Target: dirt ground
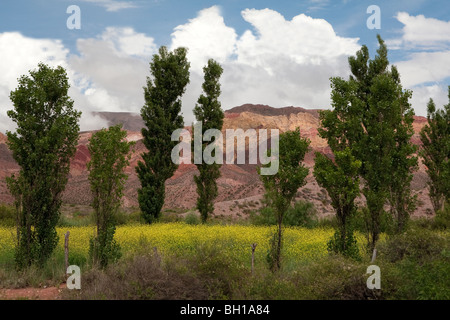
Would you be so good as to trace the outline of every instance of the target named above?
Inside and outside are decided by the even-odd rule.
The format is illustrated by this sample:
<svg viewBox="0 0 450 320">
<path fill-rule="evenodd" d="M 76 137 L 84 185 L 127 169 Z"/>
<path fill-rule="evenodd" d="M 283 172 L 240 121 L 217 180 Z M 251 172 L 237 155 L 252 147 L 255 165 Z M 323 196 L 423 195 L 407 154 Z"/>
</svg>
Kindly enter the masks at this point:
<svg viewBox="0 0 450 320">
<path fill-rule="evenodd" d="M 31 288 L 9 289 L 0 289 L 0 300 L 60 300 L 62 295 L 62 290 L 66 288 L 66 284 L 62 284 L 58 287 Z"/>
</svg>

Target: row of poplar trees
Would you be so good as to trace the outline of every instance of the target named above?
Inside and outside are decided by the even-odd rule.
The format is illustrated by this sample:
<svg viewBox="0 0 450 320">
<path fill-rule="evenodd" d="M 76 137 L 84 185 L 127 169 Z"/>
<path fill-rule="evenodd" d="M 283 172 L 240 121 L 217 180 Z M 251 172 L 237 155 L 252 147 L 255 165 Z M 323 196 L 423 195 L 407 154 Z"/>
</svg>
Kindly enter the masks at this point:
<svg viewBox="0 0 450 320">
<path fill-rule="evenodd" d="M 186 58 L 187 50 L 179 47 L 170 53 L 164 46 L 159 49 L 159 54 L 154 55 L 150 68 L 152 76 L 147 78 L 147 84 L 144 88 L 145 104 L 141 110 L 141 115 L 145 125 L 142 131 L 143 141 L 148 151 L 141 156 L 143 161 L 139 161 L 136 170 L 142 187 L 138 190 L 138 202 L 144 219 L 147 223 L 151 223 L 160 217 L 165 198 L 165 181 L 172 177 L 178 166 L 172 159 L 172 151 L 179 142 L 172 140 L 172 133 L 184 127 L 184 121 L 181 113 L 181 98 L 189 81 L 189 70 L 190 64 Z M 223 71 L 222 67 L 211 58 L 203 69 L 204 73 L 203 94 L 201 94 L 193 111 L 197 121 L 202 124 L 202 137 L 207 129 L 222 129 L 224 114 L 218 99 L 221 93 L 219 81 Z M 200 174 L 194 177 L 197 187 L 197 207 L 204 223 L 214 210 L 213 201 L 217 197 L 218 191 L 216 180 L 220 177 L 220 164 L 207 164 L 202 162 L 196 166 Z M 202 141 L 202 153 L 207 144 Z"/>
<path fill-rule="evenodd" d="M 360 255 L 350 222 L 358 210 L 355 200 L 363 194 L 367 204 L 361 210 L 366 227 L 369 252 L 374 249 L 381 233 L 382 215 L 390 213 L 395 224 L 393 232 L 398 233 L 404 232 L 411 214 L 416 208 L 416 196 L 412 194 L 411 185 L 413 173 L 418 167 L 418 154 L 422 156 L 429 178 L 429 194 L 436 212 L 442 212 L 450 203 L 450 86 L 449 91 L 449 104 L 439 111 L 431 98 L 428 107 L 428 124 L 424 126 L 420 134 L 422 145 L 420 152 L 412 142 L 414 112 L 409 102 L 412 92 L 402 88 L 399 72 L 395 66 L 389 66 L 385 42 L 378 36 L 379 47 L 375 59 L 370 59 L 368 48 L 364 45 L 349 61 L 351 74 L 348 80 L 339 77 L 331 78 L 331 91 L 332 109 L 321 111 L 319 135 L 327 141 L 333 155 L 329 157 L 316 151 L 313 174 L 318 184 L 327 191 L 336 214 L 338 227 L 333 237 L 328 243 L 328 251 L 359 259 Z M 309 140 L 301 138 L 298 130 L 282 133 L 279 139 L 279 171 L 273 176 L 260 176 L 266 191 L 266 201 L 274 210 L 278 227 L 272 238 L 267 257 L 271 269 L 275 271 L 281 268 L 282 230 L 283 219 L 298 189 L 304 185 L 309 170 L 302 163 L 309 148 Z"/>
<path fill-rule="evenodd" d="M 40 62 L 37 69 L 19 78 L 19 86 L 9 95 L 15 109 L 8 111 L 8 115 L 16 124 L 16 132 L 7 132 L 8 146 L 20 168 L 19 173 L 7 178 L 8 189 L 15 199 L 17 218 L 16 264 L 20 269 L 35 264 L 41 265 L 47 261 L 59 242 L 56 227 L 59 220 L 63 193 L 68 180 L 71 160 L 75 154 L 79 136 L 79 120 L 82 113 L 74 109 L 73 101 L 68 94 L 69 84 L 66 71 L 61 67 L 52 68 Z M 145 104 L 140 111 L 146 126 L 142 131 L 144 143 L 148 150 L 143 156 L 136 169 L 141 185 L 138 191 L 138 198 L 143 218 L 149 224 L 159 218 L 165 197 L 165 181 L 173 175 L 178 166 L 171 159 L 172 150 L 178 142 L 171 140 L 172 132 L 185 126 L 181 112 L 181 98 L 189 81 L 189 65 L 186 48 L 179 48 L 170 53 L 166 47 L 161 47 L 150 63 L 151 74 L 144 89 Z M 120 246 L 114 241 L 115 225 L 115 215 L 120 206 L 127 175 L 124 171 L 129 164 L 130 152 L 135 142 L 126 141 L 126 131 L 118 125 L 95 132 L 90 138 L 88 147 L 91 158 L 87 165 L 97 232 L 90 242 L 90 255 L 94 261 L 103 267 L 120 256 Z M 223 71 L 221 66 L 212 59 L 204 68 L 205 80 L 202 87 L 204 92 L 199 98 L 194 110 L 195 117 L 203 126 L 203 133 L 210 128 L 222 129 L 224 115 L 219 101 L 220 91 L 219 79 Z M 195 177 L 198 194 L 197 205 L 204 223 L 213 209 L 213 202 L 217 194 L 216 180 L 220 176 L 219 165 L 198 164 L 199 175 Z"/>
<path fill-rule="evenodd" d="M 411 142 L 413 131 L 413 111 L 409 102 L 412 92 L 402 88 L 399 74 L 394 65 L 389 68 L 386 45 L 379 36 L 379 46 L 376 57 L 371 60 L 366 45 L 349 59 L 351 74 L 350 79 L 332 78 L 332 110 L 321 111 L 319 136 L 327 140 L 333 154 L 332 159 L 316 152 L 314 175 L 319 185 L 326 189 L 332 201 L 339 224 L 334 238 L 329 244 L 329 249 L 354 256 L 355 240 L 348 222 L 357 210 L 355 199 L 362 193 L 366 200 L 365 214 L 370 248 L 374 248 L 379 237 L 381 218 L 387 203 L 396 222 L 397 233 L 404 230 L 410 214 L 414 209 L 416 200 L 411 191 L 412 176 L 418 165 L 417 149 Z M 68 95 L 69 84 L 66 72 L 61 66 L 54 69 L 39 63 L 39 69 L 19 78 L 19 87 L 9 94 L 15 108 L 7 114 L 17 125 L 16 133 L 7 132 L 9 148 L 20 167 L 19 173 L 7 179 L 8 188 L 14 197 L 17 211 L 17 235 L 16 262 L 19 267 L 45 262 L 56 247 L 58 238 L 55 228 L 60 216 L 61 198 L 67 182 L 71 159 L 75 154 L 78 138 L 80 113 L 73 108 L 73 102 Z M 172 151 L 179 142 L 171 140 L 172 132 L 185 127 L 181 111 L 181 98 L 189 81 L 189 65 L 186 48 L 179 48 L 171 52 L 162 46 L 149 64 L 151 74 L 144 89 L 145 104 L 140 111 L 146 127 L 142 128 L 143 141 L 148 151 L 143 153 L 136 169 L 141 185 L 138 191 L 139 206 L 146 222 L 151 223 L 160 217 L 165 197 L 165 181 L 171 177 L 177 168 L 171 157 Z M 114 242 L 114 214 L 119 208 L 127 176 L 124 172 L 133 143 L 126 142 L 126 133 L 119 125 L 94 133 L 88 146 L 92 157 L 88 167 L 98 234 L 91 240 L 90 251 L 95 259 L 104 267 L 110 259 L 120 256 L 118 244 Z M 300 131 L 281 133 L 279 141 L 279 170 L 275 175 L 261 176 L 270 204 L 274 209 L 279 227 L 272 240 L 271 260 L 273 269 L 280 269 L 283 217 L 299 188 L 304 185 L 308 170 L 302 163 L 310 143 L 300 137 Z M 428 123 L 421 132 L 422 148 L 421 152 L 430 180 L 430 196 L 436 210 L 442 210 L 449 199 L 450 161 L 450 103 L 438 111 L 431 99 L 428 106 Z M 209 129 L 222 129 L 224 115 L 218 100 L 221 93 L 219 79 L 224 69 L 216 62 L 210 59 L 204 69 L 203 93 L 198 100 L 193 112 L 197 121 L 202 124 L 202 134 Z M 197 207 L 204 223 L 213 211 L 220 165 L 201 163 L 197 165 L 199 173 L 194 179 L 197 186 Z"/>
</svg>

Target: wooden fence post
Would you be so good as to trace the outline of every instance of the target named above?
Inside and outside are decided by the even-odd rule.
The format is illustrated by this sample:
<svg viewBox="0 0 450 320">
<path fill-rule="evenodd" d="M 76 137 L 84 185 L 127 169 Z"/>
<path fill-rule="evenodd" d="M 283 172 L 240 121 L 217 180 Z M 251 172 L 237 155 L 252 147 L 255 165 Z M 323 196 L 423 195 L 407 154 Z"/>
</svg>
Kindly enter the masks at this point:
<svg viewBox="0 0 450 320">
<path fill-rule="evenodd" d="M 254 272 L 254 253 L 257 245 L 258 244 L 254 243 L 251 245 L 252 251 L 251 267 L 251 273 L 253 276 Z"/>
<path fill-rule="evenodd" d="M 65 272 L 66 274 L 69 264 L 69 237 L 70 233 L 68 230 L 65 235 L 65 242 L 64 246 L 65 252 Z"/>
<path fill-rule="evenodd" d="M 372 257 L 371 262 L 372 263 L 375 261 L 377 253 L 377 249 L 375 248 L 374 248 Z"/>
</svg>

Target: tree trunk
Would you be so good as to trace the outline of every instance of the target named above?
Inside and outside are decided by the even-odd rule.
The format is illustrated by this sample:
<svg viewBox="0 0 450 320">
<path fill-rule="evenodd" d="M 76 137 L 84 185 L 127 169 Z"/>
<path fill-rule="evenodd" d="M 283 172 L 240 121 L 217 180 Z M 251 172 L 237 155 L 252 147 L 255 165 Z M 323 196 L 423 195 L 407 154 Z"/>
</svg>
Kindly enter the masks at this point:
<svg viewBox="0 0 450 320">
<path fill-rule="evenodd" d="M 281 266 L 281 256 L 282 232 L 282 218 L 279 218 L 278 225 L 278 234 L 276 256 L 276 262 L 277 270 L 280 270 Z"/>
<path fill-rule="evenodd" d="M 65 252 L 65 272 L 66 272 L 69 266 L 69 237 L 70 233 L 68 230 L 65 235 L 65 242 L 64 246 Z"/>
</svg>

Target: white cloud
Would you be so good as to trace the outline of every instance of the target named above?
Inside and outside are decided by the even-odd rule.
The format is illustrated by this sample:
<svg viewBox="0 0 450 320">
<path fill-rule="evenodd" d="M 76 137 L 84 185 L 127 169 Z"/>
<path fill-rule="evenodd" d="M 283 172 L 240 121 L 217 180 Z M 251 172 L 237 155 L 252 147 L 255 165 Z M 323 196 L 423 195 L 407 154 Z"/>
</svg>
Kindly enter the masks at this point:
<svg viewBox="0 0 450 320">
<path fill-rule="evenodd" d="M 290 105 L 323 108 L 329 107 L 330 94 L 329 77 L 348 75 L 348 66 L 347 57 L 354 54 L 360 48 L 357 38 L 345 38 L 337 36 L 330 24 L 322 19 L 316 19 L 300 14 L 289 21 L 276 11 L 268 9 L 261 10 L 249 9 L 243 11 L 242 16 L 254 29 L 245 31 L 239 38 L 233 29 L 226 26 L 217 6 L 200 11 L 196 18 L 189 20 L 186 24 L 177 27 L 172 35 L 172 49 L 179 46 L 189 47 L 188 57 L 193 67 L 191 71 L 191 82 L 183 99 L 183 110 L 188 124 L 193 120 L 192 109 L 200 93 L 203 76 L 201 69 L 211 57 L 221 62 L 225 72 L 221 78 L 222 90 L 221 101 L 224 109 L 247 103 L 262 103 L 278 107 Z"/>
<path fill-rule="evenodd" d="M 136 33 L 133 28 L 128 27 L 122 28 L 111 27 L 107 27 L 101 36 L 101 40 L 112 43 L 117 53 L 121 53 L 125 55 L 133 56 L 137 56 L 142 58 L 147 59 L 156 52 L 157 48 L 153 38 L 149 37 L 142 33 Z"/>
<path fill-rule="evenodd" d="M 35 39 L 26 37 L 17 32 L 6 32 L 0 34 L 0 71 L 0 132 L 13 129 L 14 124 L 6 115 L 7 110 L 14 109 L 9 97 L 10 92 L 16 88 L 18 84 L 17 80 L 22 75 L 27 74 L 31 70 L 36 69 L 39 62 L 43 62 L 52 66 L 60 65 L 67 67 L 66 58 L 67 60 L 68 51 L 59 40 L 45 39 Z"/>
<path fill-rule="evenodd" d="M 439 107 L 447 103 L 447 84 L 445 84 L 446 79 L 450 78 L 450 21 L 444 21 L 432 18 L 428 18 L 422 15 L 412 16 L 405 12 L 399 12 L 396 16 L 397 20 L 403 24 L 400 37 L 386 41 L 390 49 L 398 50 L 400 49 L 406 52 L 411 51 L 405 60 L 393 63 L 398 67 L 401 76 L 402 82 L 405 87 L 413 90 L 413 96 L 410 102 L 414 108 L 417 115 L 426 116 L 426 106 L 429 99 L 433 98 Z"/>
<path fill-rule="evenodd" d="M 392 42 L 393 48 L 419 48 L 421 47 L 427 50 L 434 49 L 450 48 L 450 21 L 444 21 L 432 18 L 428 18 L 423 15 L 411 16 L 405 12 L 399 12 L 396 16 L 397 20 L 403 24 L 404 26 L 402 30 L 402 38 L 391 40 Z"/>
<path fill-rule="evenodd" d="M 225 25 L 223 17 L 220 14 L 220 10 L 218 6 L 214 6 L 200 11 L 197 17 L 189 20 L 186 24 L 177 26 L 172 34 L 172 41 L 170 49 L 181 47 L 189 47 L 188 58 L 191 64 L 191 68 L 200 73 L 208 59 L 212 58 L 216 60 L 220 63 L 226 62 L 235 50 L 237 35 L 234 29 Z"/>
<path fill-rule="evenodd" d="M 95 39 L 78 39 L 77 46 L 80 55 L 70 57 L 69 62 L 74 71 L 81 79 L 80 83 L 84 83 L 84 91 L 86 102 L 93 111 L 126 111 L 139 112 L 144 102 L 142 88 L 145 84 L 149 68 L 148 64 L 156 48 L 153 39 L 141 33 L 136 33 L 132 28 L 107 28 L 104 33 Z"/>
<path fill-rule="evenodd" d="M 402 83 L 407 87 L 412 87 L 423 83 L 432 82 L 439 82 L 450 76 L 450 51 L 444 51 L 440 52 L 424 52 L 414 53 L 409 56 L 409 60 L 396 63 L 397 66 L 402 78 Z"/>
<path fill-rule="evenodd" d="M 409 102 L 414 106 L 416 115 L 427 116 L 427 105 L 431 97 L 432 98 L 437 108 L 441 108 L 445 105 L 449 103 L 448 96 L 448 86 L 443 84 L 432 84 L 434 85 L 423 86 L 419 86 L 414 88 L 412 98 Z"/>
<path fill-rule="evenodd" d="M 133 3 L 135 2 L 131 1 L 127 1 L 107 0 L 82 0 L 82 1 L 91 3 L 102 6 L 103 7 L 107 9 L 105 10 L 112 12 L 116 12 L 123 9 L 134 8 L 138 7 Z"/>
<path fill-rule="evenodd" d="M 359 38 L 344 38 L 337 36 L 332 27 L 328 22 L 322 19 L 315 19 L 303 14 L 295 16 L 291 21 L 287 21 L 280 13 L 269 9 L 260 10 L 252 9 L 247 9 L 242 12 L 242 17 L 256 29 L 256 35 L 249 30 L 244 33 L 238 44 L 238 56 L 239 61 L 249 64 L 256 65 L 266 65 L 265 57 L 282 56 L 289 57 L 299 64 L 309 65 L 307 64 L 317 65 L 343 55 L 350 55 L 355 53 L 360 47 L 357 43 Z"/>
</svg>

